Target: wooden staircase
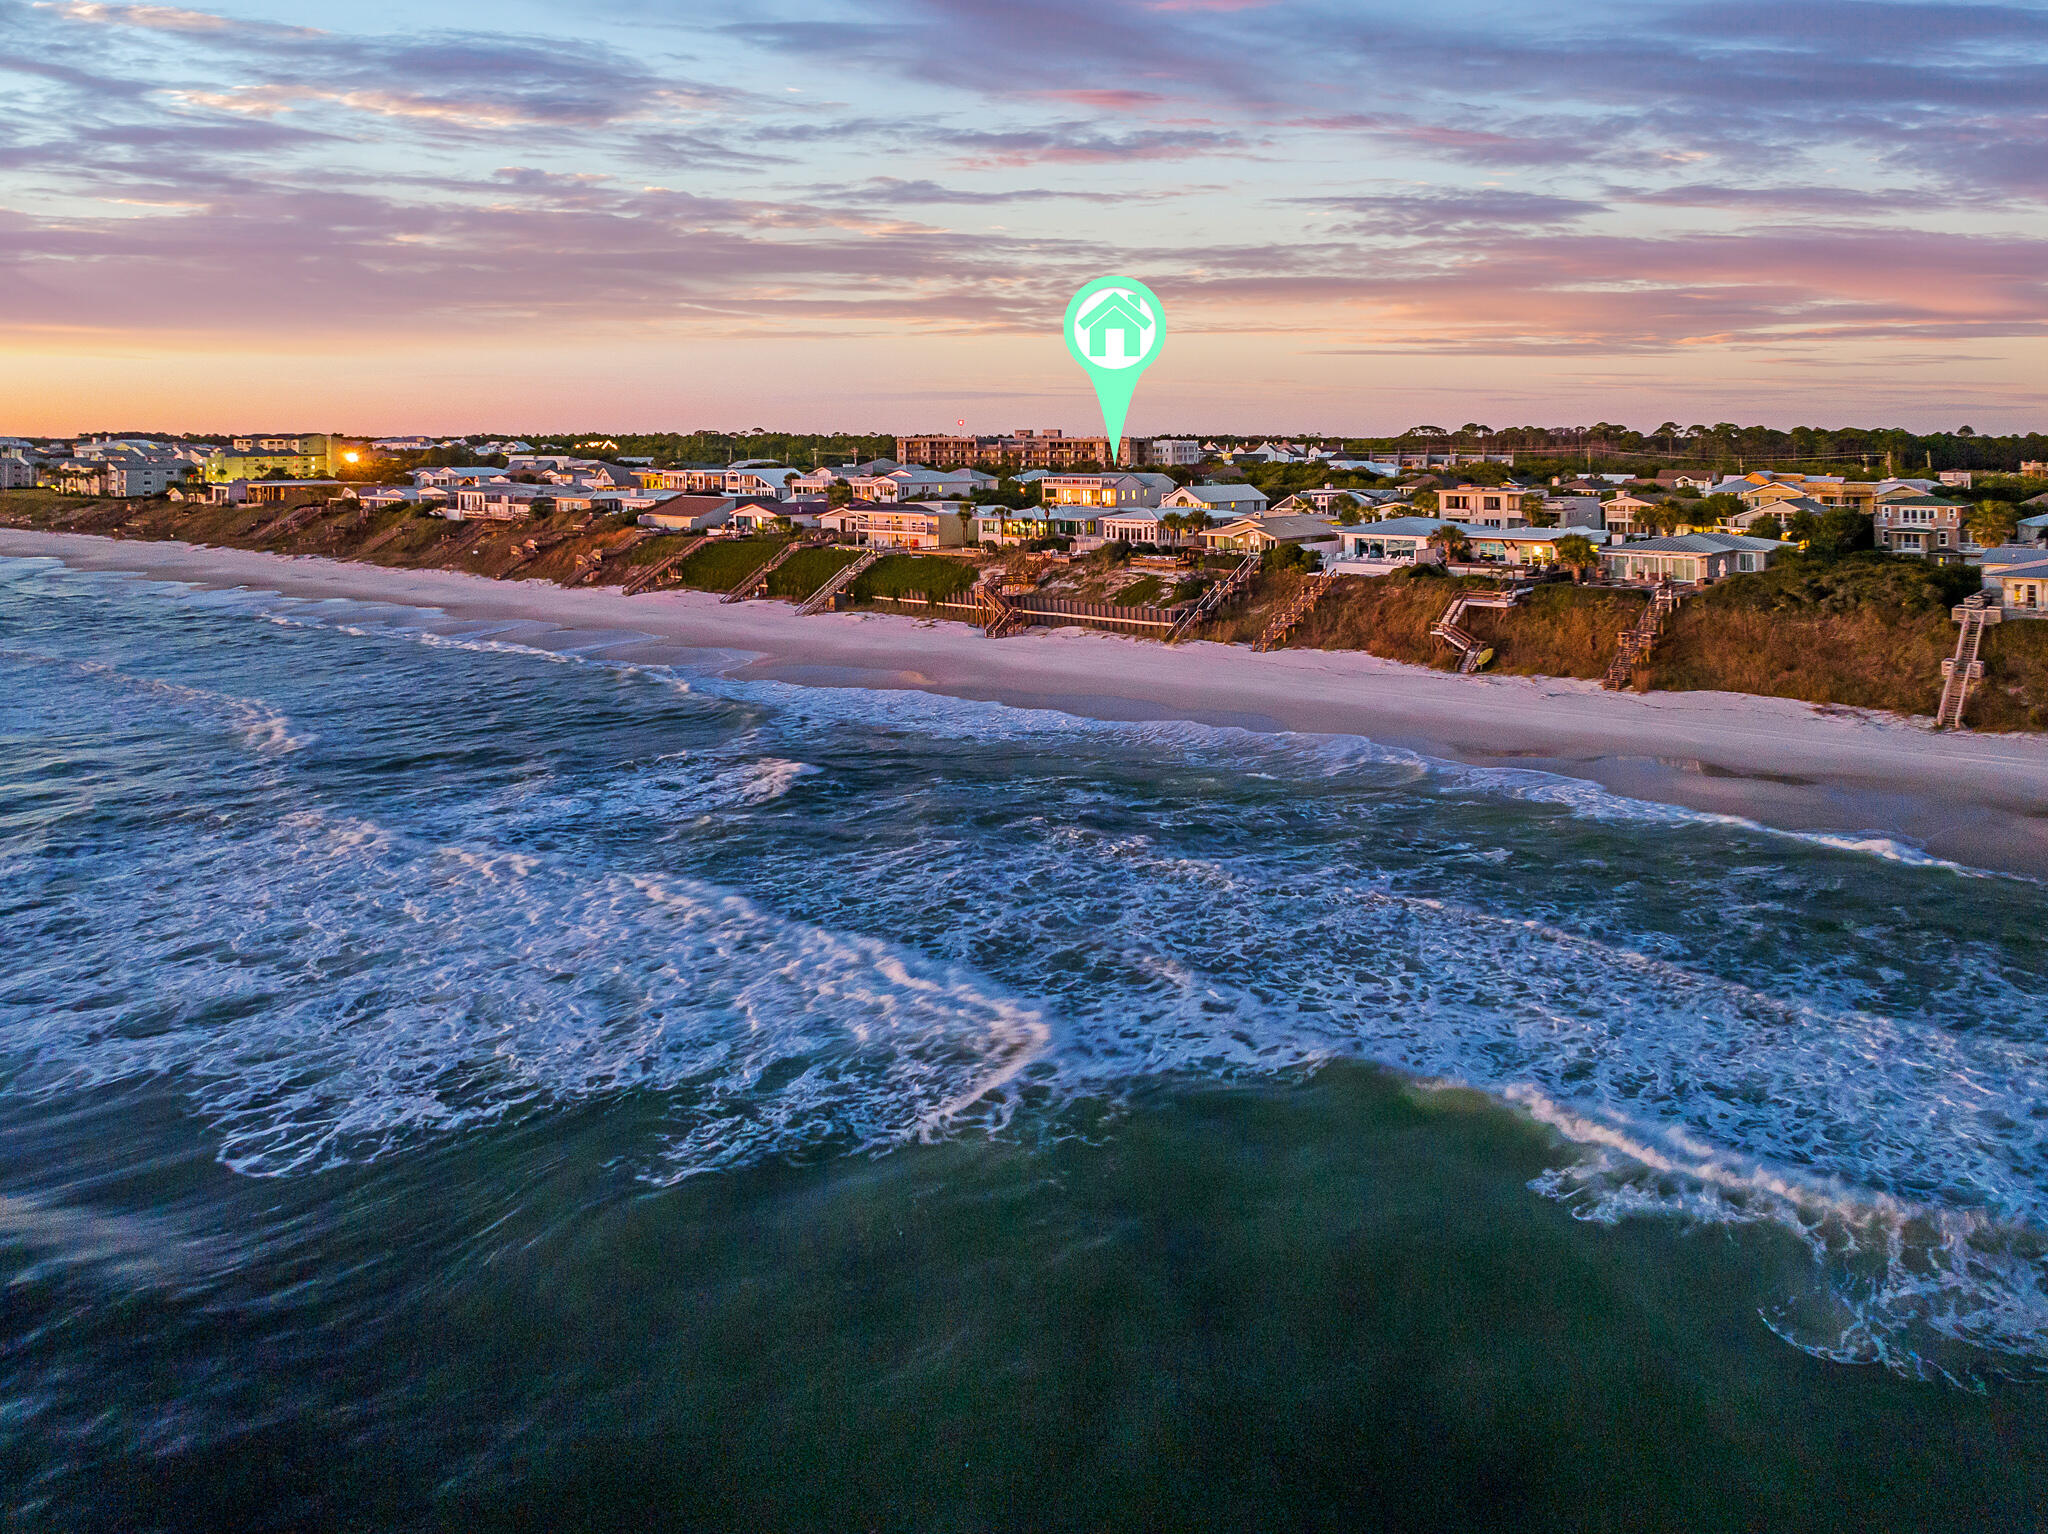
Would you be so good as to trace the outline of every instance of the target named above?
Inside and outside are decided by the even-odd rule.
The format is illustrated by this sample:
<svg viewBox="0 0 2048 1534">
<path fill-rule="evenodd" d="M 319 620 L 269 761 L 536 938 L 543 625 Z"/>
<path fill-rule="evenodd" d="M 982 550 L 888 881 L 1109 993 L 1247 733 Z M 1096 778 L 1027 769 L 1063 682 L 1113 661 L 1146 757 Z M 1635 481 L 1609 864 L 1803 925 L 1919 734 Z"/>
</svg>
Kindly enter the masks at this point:
<svg viewBox="0 0 2048 1534">
<path fill-rule="evenodd" d="M 1255 652 L 1266 652 L 1282 648 L 1296 628 L 1309 616 L 1335 583 L 1335 575 L 1313 574 L 1305 577 L 1302 587 L 1281 612 L 1269 624 L 1252 646 Z"/>
<path fill-rule="evenodd" d="M 1658 583 L 1647 606 L 1634 625 L 1621 635 L 1615 655 L 1602 679 L 1601 686 L 1607 690 L 1621 690 L 1631 686 L 1636 669 L 1647 661 L 1669 618 L 1677 609 L 1681 600 L 1680 588 L 1667 580 Z"/>
<path fill-rule="evenodd" d="M 1028 614 L 1000 591 L 1000 573 L 992 572 L 973 588 L 975 601 L 981 613 L 985 635 L 990 638 L 1003 638 L 1028 624 Z"/>
<path fill-rule="evenodd" d="M 604 569 L 608 561 L 623 555 L 655 535 L 651 529 L 637 528 L 624 540 L 609 550 L 595 552 L 579 557 L 580 573 L 573 577 L 571 584 L 585 584 L 595 581 Z"/>
<path fill-rule="evenodd" d="M 1176 644 L 1201 623 L 1214 616 L 1225 604 L 1246 592 L 1262 566 L 1262 555 L 1255 550 L 1246 553 L 1239 565 L 1224 579 L 1211 585 L 1196 601 L 1183 610 L 1180 617 L 1166 637 L 1166 644 Z"/>
<path fill-rule="evenodd" d="M 789 540 L 762 565 L 739 582 L 720 598 L 721 603 L 728 604 L 746 601 L 761 594 L 771 574 L 803 548 L 821 545 L 832 541 L 830 537 L 818 539 Z"/>
<path fill-rule="evenodd" d="M 835 608 L 837 597 L 883 556 L 877 549 L 869 548 L 861 551 L 858 557 L 833 575 L 797 607 L 798 616 L 809 616 Z"/>
<path fill-rule="evenodd" d="M 711 540 L 707 533 L 688 540 L 681 548 L 655 564 L 644 569 L 629 579 L 621 588 L 621 594 L 627 596 L 636 595 L 651 588 Z"/>
<path fill-rule="evenodd" d="M 1977 593 L 1952 610 L 1952 616 L 1961 627 L 1954 656 L 1942 663 L 1943 688 L 1935 719 L 1936 729 L 1963 728 L 1965 708 L 1972 685 L 1983 677 L 1985 667 L 1980 655 L 1983 629 L 2002 620 L 2002 609 L 1989 604 L 1985 593 Z"/>
<path fill-rule="evenodd" d="M 1530 583 L 1522 583 L 1490 592 L 1459 592 L 1431 629 L 1431 636 L 1451 646 L 1459 655 L 1458 673 L 1469 674 L 1477 670 L 1489 650 L 1484 642 L 1464 628 L 1459 621 L 1469 609 L 1476 608 L 1504 610 L 1518 605 L 1532 588 Z"/>
<path fill-rule="evenodd" d="M 313 501 L 291 509 L 253 534 L 253 541 L 262 542 L 297 530 L 324 513 L 334 508 L 328 501 Z"/>
</svg>

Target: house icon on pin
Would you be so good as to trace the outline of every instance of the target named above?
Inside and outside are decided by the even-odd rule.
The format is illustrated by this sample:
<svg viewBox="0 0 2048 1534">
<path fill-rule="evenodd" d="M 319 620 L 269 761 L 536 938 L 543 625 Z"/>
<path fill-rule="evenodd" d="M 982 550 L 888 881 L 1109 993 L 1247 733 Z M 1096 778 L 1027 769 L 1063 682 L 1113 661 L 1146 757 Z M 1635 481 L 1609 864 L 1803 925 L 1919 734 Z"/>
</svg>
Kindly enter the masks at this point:
<svg viewBox="0 0 2048 1534">
<path fill-rule="evenodd" d="M 1120 293 L 1111 292 L 1095 308 L 1077 320 L 1076 327 L 1084 336 L 1083 349 L 1090 359 L 1100 364 L 1112 364 L 1134 361 L 1142 356 L 1144 348 L 1143 335 L 1153 324 L 1151 316 L 1136 302 Z M 1112 336 L 1117 341 L 1113 351 L 1111 344 Z"/>
</svg>

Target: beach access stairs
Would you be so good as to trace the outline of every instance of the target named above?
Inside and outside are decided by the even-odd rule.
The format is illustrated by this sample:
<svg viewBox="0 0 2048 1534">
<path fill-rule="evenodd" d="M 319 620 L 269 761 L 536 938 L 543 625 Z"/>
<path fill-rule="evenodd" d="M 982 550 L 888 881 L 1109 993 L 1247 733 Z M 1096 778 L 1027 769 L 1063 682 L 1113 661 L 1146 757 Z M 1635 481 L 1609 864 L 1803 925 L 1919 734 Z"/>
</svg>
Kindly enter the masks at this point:
<svg viewBox="0 0 2048 1534">
<path fill-rule="evenodd" d="M 835 541 L 831 535 L 789 540 L 758 568 L 744 578 L 720 598 L 722 605 L 747 601 L 763 594 L 770 576 L 795 554 L 805 548 L 825 545 Z"/>
<path fill-rule="evenodd" d="M 1677 609 L 1682 599 L 1680 587 L 1666 579 L 1658 583 L 1652 592 L 1650 601 L 1635 623 L 1619 637 L 1616 653 L 1602 679 L 1601 686 L 1607 690 L 1623 690 L 1631 685 L 1636 670 L 1648 660 L 1670 617 Z"/>
<path fill-rule="evenodd" d="M 1262 567 L 1262 554 L 1249 550 L 1236 568 L 1221 580 L 1214 583 L 1195 601 L 1185 608 L 1166 636 L 1166 643 L 1175 645 L 1201 624 L 1216 614 L 1231 601 L 1246 593 Z"/>
<path fill-rule="evenodd" d="M 626 581 L 621 589 L 621 594 L 627 596 L 637 595 L 653 587 L 711 540 L 709 534 L 701 534 L 686 541 L 682 547 L 658 562 L 637 573 Z"/>
<path fill-rule="evenodd" d="M 836 572 L 796 608 L 798 616 L 809 616 L 836 608 L 837 598 L 882 557 L 880 552 L 873 548 L 862 549 L 858 557 Z"/>
<path fill-rule="evenodd" d="M 1001 590 L 1001 573 L 993 571 L 974 587 L 974 596 L 986 637 L 1003 638 L 1029 624 L 1029 614 Z"/>
<path fill-rule="evenodd" d="M 1942 662 L 1943 687 L 1935 719 L 1936 729 L 1954 729 L 1963 727 L 1965 710 L 1971 689 L 1984 675 L 1984 663 L 1979 655 L 1984 628 L 2002 621 L 2002 608 L 1991 604 L 1985 593 L 1977 593 L 1953 609 L 1951 614 L 1960 627 L 1955 654 Z"/>
<path fill-rule="evenodd" d="M 1468 610 L 1475 608 L 1503 610 L 1519 605 L 1533 587 L 1532 582 L 1522 582 L 1495 591 L 1459 592 L 1430 630 L 1432 637 L 1450 646 L 1459 655 L 1458 672 L 1464 675 L 1474 673 L 1491 652 L 1484 642 L 1464 628 L 1461 622 Z"/>
<path fill-rule="evenodd" d="M 1329 574 L 1311 574 L 1305 578 L 1302 588 L 1271 621 L 1252 646 L 1253 651 L 1263 653 L 1282 648 L 1294 631 L 1316 608 L 1335 583 L 1337 577 Z"/>
<path fill-rule="evenodd" d="M 651 529 L 635 528 L 625 539 L 611 549 L 581 556 L 579 560 L 579 573 L 573 577 L 571 584 L 587 584 L 595 581 L 604 569 L 608 561 L 618 558 L 655 535 Z"/>
<path fill-rule="evenodd" d="M 334 509 L 333 503 L 326 501 L 310 501 L 303 505 L 293 508 L 256 531 L 252 536 L 253 542 L 263 542 L 296 531 L 318 517 Z"/>
</svg>

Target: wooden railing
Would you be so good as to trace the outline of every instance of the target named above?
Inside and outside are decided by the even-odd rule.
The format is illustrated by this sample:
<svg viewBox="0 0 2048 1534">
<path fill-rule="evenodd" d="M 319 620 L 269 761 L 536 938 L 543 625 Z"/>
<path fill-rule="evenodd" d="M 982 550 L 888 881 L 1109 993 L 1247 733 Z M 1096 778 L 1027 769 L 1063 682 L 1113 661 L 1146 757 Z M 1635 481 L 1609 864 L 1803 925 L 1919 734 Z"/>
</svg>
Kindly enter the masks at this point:
<svg viewBox="0 0 2048 1534">
<path fill-rule="evenodd" d="M 1676 611 L 1681 600 L 1681 589 L 1673 582 L 1667 579 L 1658 583 L 1652 593 L 1650 602 L 1632 627 L 1620 636 L 1616 654 L 1602 679 L 1602 688 L 1619 691 L 1632 683 L 1636 669 L 1648 660 L 1668 618 Z"/>
<path fill-rule="evenodd" d="M 1987 596 L 1980 591 L 1952 610 L 1952 616 L 1961 626 L 1955 654 L 1942 663 L 1943 688 L 1935 720 L 1936 729 L 1962 728 L 1968 697 L 1973 685 L 1984 676 L 1984 664 L 1979 655 L 1984 627 L 2001 622 L 2003 609 L 1989 605 Z"/>
</svg>

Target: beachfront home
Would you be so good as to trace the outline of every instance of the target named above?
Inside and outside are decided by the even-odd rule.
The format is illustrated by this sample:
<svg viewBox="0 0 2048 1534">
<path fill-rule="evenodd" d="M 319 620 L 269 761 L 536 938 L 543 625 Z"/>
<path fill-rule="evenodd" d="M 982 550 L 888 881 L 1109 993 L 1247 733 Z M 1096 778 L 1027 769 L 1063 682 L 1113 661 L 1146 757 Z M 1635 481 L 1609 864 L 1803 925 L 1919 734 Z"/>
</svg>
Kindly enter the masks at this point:
<svg viewBox="0 0 2048 1534">
<path fill-rule="evenodd" d="M 1794 496 L 1789 498 L 1744 505 L 1744 509 L 1723 519 L 1723 526 L 1738 532 L 1749 533 L 1758 523 L 1772 519 L 1782 528 L 1800 514 L 1821 515 L 1832 509 L 1810 497 Z"/>
<path fill-rule="evenodd" d="M 541 499 L 554 499 L 556 487 L 504 481 L 457 486 L 447 507 L 439 513 L 450 520 L 476 520 L 509 521 L 526 519 L 534 514 L 533 501 Z M 252 497 L 257 487 L 251 486 Z"/>
<path fill-rule="evenodd" d="M 2033 546 L 2048 543 L 2048 514 L 2041 514 L 2020 519 L 2017 524 L 2016 537 L 2021 544 Z"/>
<path fill-rule="evenodd" d="M 917 549 L 959 548 L 965 545 L 969 526 L 978 519 L 957 506 L 939 502 L 856 503 L 818 515 L 818 525 L 847 535 L 853 543 L 878 548 Z"/>
<path fill-rule="evenodd" d="M 1599 550 L 1603 574 L 1613 580 L 1651 583 L 1667 580 L 1686 585 L 1706 585 L 1734 574 L 1760 571 L 1768 567 L 1787 545 L 1779 541 L 1729 533 L 1700 532 L 1613 544 Z"/>
<path fill-rule="evenodd" d="M 1268 497 L 1254 486 L 1247 484 L 1198 484 L 1174 489 L 1155 503 L 1162 511 L 1201 512 L 1219 520 L 1263 515 L 1269 508 Z"/>
<path fill-rule="evenodd" d="M 637 518 L 640 525 L 666 532 L 703 532 L 727 525 L 740 502 L 735 497 L 696 495 L 674 493 L 658 506 L 644 512 Z"/>
<path fill-rule="evenodd" d="M 1061 509 L 1076 508 L 1069 516 L 1084 511 L 1091 520 L 1102 512 L 1134 507 L 1158 507 L 1177 489 L 1170 476 L 1144 472 L 1112 472 L 1097 474 L 1062 474 L 1049 476 L 1041 482 L 1041 500 L 1058 514 Z"/>
<path fill-rule="evenodd" d="M 2005 617 L 2048 617 L 2048 558 L 2030 563 L 2011 565 L 1987 573 L 1986 586 L 1996 585 Z"/>
<path fill-rule="evenodd" d="M 1007 545 L 1036 542 L 1056 537 L 1079 538 L 1095 535 L 1098 518 L 1084 515 L 1084 508 L 1049 508 L 1033 506 L 1017 509 L 995 506 L 965 509 L 973 523 L 978 539 L 985 543 Z"/>
<path fill-rule="evenodd" d="M 1333 558 L 1340 550 L 1339 529 L 1329 521 L 1315 517 L 1270 515 L 1263 517 L 1243 517 L 1201 531 L 1198 536 L 1204 548 L 1214 551 L 1264 552 L 1285 544 L 1298 545 L 1311 552 Z"/>
<path fill-rule="evenodd" d="M 356 492 L 359 503 L 367 509 L 380 510 L 400 506 L 423 506 L 430 503 L 439 503 L 446 500 L 448 492 L 414 486 L 362 486 Z"/>
<path fill-rule="evenodd" d="M 556 510 L 609 514 L 627 512 L 643 512 L 660 507 L 679 497 L 680 492 L 631 486 L 617 487 L 594 485 L 579 485 L 567 487 L 542 487 L 545 495 L 551 489 Z"/>
<path fill-rule="evenodd" d="M 1180 530 L 1164 525 L 1164 517 L 1175 514 L 1156 508 L 1139 507 L 1103 515 L 1097 522 L 1098 533 L 1105 541 L 1171 547 L 1194 542 L 1193 538 Z"/>
<path fill-rule="evenodd" d="M 1449 525 L 1445 519 L 1431 516 L 1407 516 L 1337 530 L 1342 560 L 1381 568 L 1356 573 L 1384 573 L 1384 569 L 1419 562 L 1433 562 L 1437 557 L 1428 539 L 1440 528 Z"/>
<path fill-rule="evenodd" d="M 1340 561 L 1331 567 L 1336 573 L 1383 574 L 1410 564 L 1443 562 L 1440 549 L 1429 540 L 1441 528 L 1455 525 L 1465 538 L 1465 561 L 1534 566 L 1554 561 L 1556 543 L 1568 537 L 1584 538 L 1598 547 L 1610 538 L 1603 530 L 1583 527 L 1519 528 L 1496 529 L 1472 524 L 1456 524 L 1438 517 L 1407 517 L 1337 530 L 1341 547 Z"/>
</svg>

